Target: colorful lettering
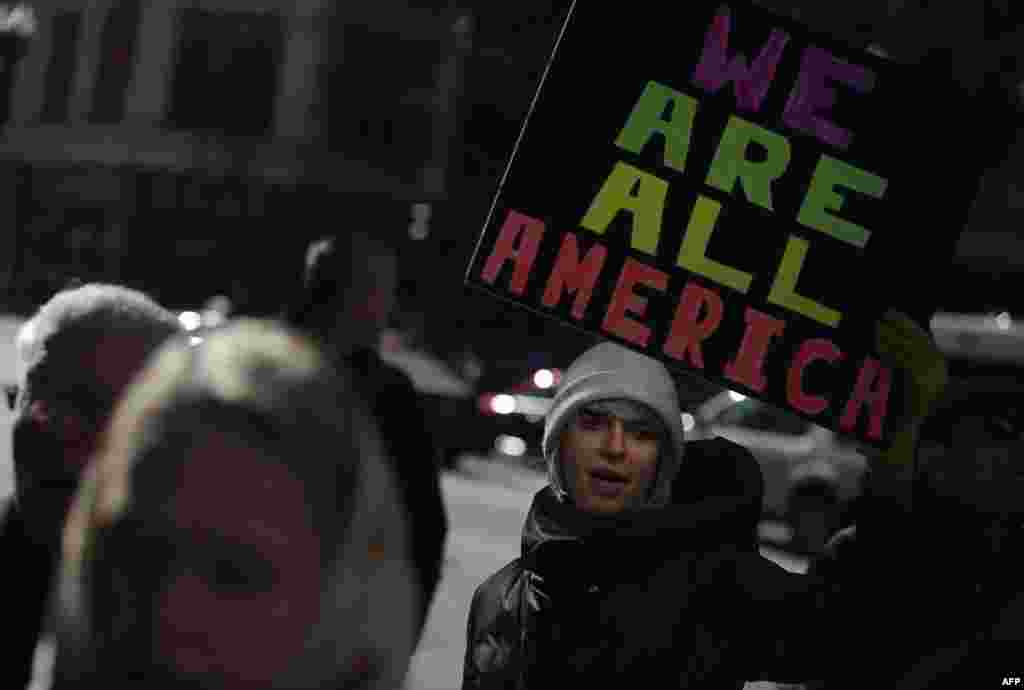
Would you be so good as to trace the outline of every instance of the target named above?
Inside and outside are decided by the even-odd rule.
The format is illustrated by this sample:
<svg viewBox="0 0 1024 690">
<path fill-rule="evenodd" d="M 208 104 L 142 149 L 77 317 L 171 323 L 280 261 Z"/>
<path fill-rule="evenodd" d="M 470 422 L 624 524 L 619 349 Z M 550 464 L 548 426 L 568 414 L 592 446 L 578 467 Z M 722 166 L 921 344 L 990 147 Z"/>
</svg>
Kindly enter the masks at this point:
<svg viewBox="0 0 1024 690">
<path fill-rule="evenodd" d="M 690 281 L 683 288 L 670 330 L 663 349 L 666 355 L 681 361 L 688 353 L 690 363 L 697 369 L 705 369 L 701 343 L 712 335 L 721 323 L 724 311 L 722 299 L 717 292 Z M 704 317 L 700 318 L 703 310 Z"/>
<path fill-rule="evenodd" d="M 776 304 L 833 328 L 838 325 L 842 317 L 841 313 L 796 293 L 796 287 L 809 247 L 809 242 L 794 235 L 790 235 L 781 261 L 767 299 L 769 303 Z"/>
<path fill-rule="evenodd" d="M 543 296 L 543 304 L 548 307 L 554 307 L 558 305 L 564 292 L 575 295 L 572 311 L 572 317 L 578 320 L 582 319 L 591 298 L 598 277 L 607 256 L 607 247 L 596 242 L 588 251 L 581 261 L 576 234 L 568 233 L 564 236 L 562 245 Z"/>
<path fill-rule="evenodd" d="M 684 269 L 697 273 L 744 294 L 748 291 L 753 279 L 752 275 L 708 258 L 706 254 L 707 246 L 721 210 L 721 204 L 702 195 L 697 198 L 678 256 L 677 264 Z"/>
<path fill-rule="evenodd" d="M 810 363 L 821 360 L 834 363 L 843 357 L 843 353 L 828 339 L 817 338 L 804 341 L 794 358 L 788 373 L 787 384 L 787 401 L 795 409 L 807 415 L 817 415 L 828 407 L 829 400 L 823 396 L 808 395 L 803 388 L 803 375 L 804 371 Z"/>
<path fill-rule="evenodd" d="M 852 432 L 856 427 L 861 407 L 869 407 L 869 420 L 868 435 L 873 439 L 878 440 L 882 438 L 882 428 L 887 412 L 887 407 L 891 386 L 891 370 L 872 357 L 867 357 L 859 372 L 852 396 L 848 402 L 840 422 L 840 430 L 844 432 Z"/>
<path fill-rule="evenodd" d="M 631 247 L 636 250 L 655 255 L 662 222 L 662 216 L 668 189 L 668 183 L 627 163 L 619 162 L 614 167 L 581 222 L 582 227 L 602 235 L 614 218 L 622 211 L 629 211 L 632 217 Z"/>
<path fill-rule="evenodd" d="M 737 108 L 742 111 L 755 112 L 759 110 L 773 80 L 783 51 L 789 39 L 786 33 L 778 29 L 773 30 L 757 58 L 748 67 L 746 57 L 740 53 L 728 59 L 728 42 L 731 29 L 731 16 L 727 7 L 723 6 L 715 16 L 706 35 L 702 54 L 693 76 L 694 83 L 711 93 L 716 93 L 726 84 L 733 82 Z"/>
<path fill-rule="evenodd" d="M 817 165 L 807 194 L 797 217 L 799 223 L 862 249 L 867 243 L 871 234 L 868 230 L 831 213 L 841 211 L 846 199 L 834 190 L 837 185 L 880 199 L 887 189 L 887 180 L 824 154 Z"/>
<path fill-rule="evenodd" d="M 848 130 L 840 127 L 826 118 L 827 113 L 835 104 L 836 92 L 829 84 L 829 80 L 837 80 L 845 83 L 863 94 L 872 90 L 875 83 L 875 74 L 863 66 L 839 60 L 826 50 L 812 45 L 804 49 L 800 72 L 783 114 L 783 122 L 795 130 L 815 136 L 821 141 L 834 147 L 845 150 L 851 145 L 853 134 Z"/>
<path fill-rule="evenodd" d="M 645 347 L 650 336 L 650 329 L 629 317 L 629 313 L 642 318 L 646 312 L 647 299 L 633 292 L 636 285 L 641 284 L 662 291 L 667 288 L 669 278 L 666 273 L 646 265 L 628 256 L 621 273 L 602 326 L 607 332 L 617 335 L 641 347 Z"/>
<path fill-rule="evenodd" d="M 708 185 L 730 194 L 740 179 L 743 190 L 748 200 L 772 212 L 771 183 L 782 175 L 788 167 L 791 156 L 790 144 L 786 138 L 736 116 L 731 116 L 725 129 L 710 168 L 706 181 Z M 755 162 L 746 157 L 751 143 L 756 143 L 766 148 L 767 154 L 765 161 Z"/>
<path fill-rule="evenodd" d="M 724 372 L 727 378 L 757 392 L 763 392 L 768 384 L 763 374 L 764 362 L 771 339 L 782 334 L 785 327 L 785 322 L 748 306 L 745 317 L 747 325 L 736 359 L 726 365 Z"/>
<path fill-rule="evenodd" d="M 649 81 L 616 140 L 616 145 L 638 155 L 655 134 L 663 137 L 663 163 L 680 172 L 684 171 L 690 143 L 690 135 L 698 103 L 691 97 L 654 81 Z"/>
<path fill-rule="evenodd" d="M 514 262 L 514 269 L 509 288 L 511 292 L 521 295 L 524 291 L 532 268 L 537 255 L 541 239 L 546 229 L 543 222 L 515 210 L 510 210 L 500 231 L 492 252 L 485 265 L 481 278 L 492 285 L 508 260 Z"/>
</svg>

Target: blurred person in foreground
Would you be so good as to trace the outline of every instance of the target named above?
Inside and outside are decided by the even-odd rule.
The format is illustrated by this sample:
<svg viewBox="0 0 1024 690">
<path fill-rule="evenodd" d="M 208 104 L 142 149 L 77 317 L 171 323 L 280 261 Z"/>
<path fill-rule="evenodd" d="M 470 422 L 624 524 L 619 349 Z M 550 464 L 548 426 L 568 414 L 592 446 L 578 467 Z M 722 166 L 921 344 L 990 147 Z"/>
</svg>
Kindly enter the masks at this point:
<svg viewBox="0 0 1024 690">
<path fill-rule="evenodd" d="M 344 372 L 331 367 L 312 343 L 269 321 L 241 319 L 206 337 L 200 345 L 173 344 L 161 351 L 125 395 L 84 481 L 68 520 L 57 592 L 58 651 L 52 688 L 89 687 L 201 688 L 208 690 L 349 688 L 391 690 L 401 687 L 414 646 L 414 625 L 419 595 L 409 553 L 407 519 L 369 416 L 363 412 Z"/>
<path fill-rule="evenodd" d="M 157 347 L 182 330 L 176 317 L 144 294 L 116 285 L 89 284 L 58 292 L 21 327 L 16 338 L 19 385 L 14 401 L 15 422 L 11 433 L 15 492 L 0 505 L 0 556 L 5 564 L 0 580 L 6 601 L 3 607 L 5 626 L 9 633 L 5 646 L 4 687 L 24 688 L 31 679 L 34 651 L 46 628 L 45 613 L 65 518 L 82 472 L 123 389 Z"/>
<path fill-rule="evenodd" d="M 923 427 L 914 484 L 914 509 L 910 516 L 912 539 L 906 541 L 901 559 L 885 567 L 902 569 L 916 584 L 900 603 L 899 616 L 908 623 L 893 629 L 887 620 L 863 632 L 882 643 L 869 664 L 849 663 L 843 676 L 813 686 L 814 690 L 841 690 L 868 687 L 898 687 L 904 690 L 1000 686 L 1003 677 L 1024 677 L 1024 587 L 1021 583 L 1019 561 L 1024 548 L 1024 404 L 1019 382 L 953 379 Z M 864 576 L 863 539 L 857 523 L 832 538 L 823 557 L 813 564 L 812 572 L 854 580 Z"/>
<path fill-rule="evenodd" d="M 892 419 L 892 446 L 873 460 L 877 504 L 861 525 L 878 570 L 844 591 L 824 579 L 789 572 L 759 554 L 755 537 L 764 486 L 758 465 L 748 450 L 722 439 L 685 442 L 675 384 L 663 364 L 615 344 L 605 343 L 586 351 L 569 367 L 545 419 L 543 446 L 549 469 L 549 486 L 536 493 L 524 526 L 521 557 L 486 580 L 474 593 L 469 614 L 463 688 L 531 688 L 635 682 L 658 688 L 742 688 L 746 680 L 799 682 L 836 672 L 835 659 L 848 659 L 849 651 L 839 642 L 847 635 L 863 649 L 872 642 L 853 633 L 860 618 L 886 614 L 904 584 L 899 574 L 884 569 L 884 562 L 897 548 L 892 541 L 909 505 L 908 487 L 917 430 L 946 380 L 945 363 L 928 334 L 903 315 L 889 313 L 879 324 L 875 344 L 885 362 L 906 375 L 901 421 Z M 877 597 L 869 609 L 853 594 L 866 591 Z"/>
<path fill-rule="evenodd" d="M 380 239 L 364 231 L 356 230 L 314 242 L 307 251 L 302 290 L 286 314 L 286 321 L 316 339 L 335 360 L 352 370 L 354 387 L 367 401 L 395 470 L 400 491 L 412 517 L 412 548 L 423 593 L 418 626 L 422 631 L 442 574 L 448 519 L 440 488 L 439 455 L 416 391 L 407 375 L 382 360 L 377 350 L 381 332 L 387 326 L 396 301 L 398 262 L 394 250 Z"/>
</svg>

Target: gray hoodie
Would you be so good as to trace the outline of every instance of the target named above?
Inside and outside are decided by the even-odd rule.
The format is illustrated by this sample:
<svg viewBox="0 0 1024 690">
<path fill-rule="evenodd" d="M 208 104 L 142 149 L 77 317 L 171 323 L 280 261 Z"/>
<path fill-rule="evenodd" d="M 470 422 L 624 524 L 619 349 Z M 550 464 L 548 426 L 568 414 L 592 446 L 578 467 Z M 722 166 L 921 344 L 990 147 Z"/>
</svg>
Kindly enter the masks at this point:
<svg viewBox="0 0 1024 690">
<path fill-rule="evenodd" d="M 625 399 L 645 405 L 655 413 L 668 431 L 669 441 L 659 460 L 658 472 L 649 505 L 658 506 L 669 504 L 672 484 L 679 470 L 683 456 L 685 435 L 675 383 L 665 366 L 656 360 L 614 343 L 605 342 L 591 348 L 578 357 L 566 371 L 546 418 L 542 446 L 548 466 L 549 483 L 562 501 L 567 500 L 568 495 L 559 460 L 558 443 L 563 429 L 581 406 L 597 401 Z"/>
</svg>

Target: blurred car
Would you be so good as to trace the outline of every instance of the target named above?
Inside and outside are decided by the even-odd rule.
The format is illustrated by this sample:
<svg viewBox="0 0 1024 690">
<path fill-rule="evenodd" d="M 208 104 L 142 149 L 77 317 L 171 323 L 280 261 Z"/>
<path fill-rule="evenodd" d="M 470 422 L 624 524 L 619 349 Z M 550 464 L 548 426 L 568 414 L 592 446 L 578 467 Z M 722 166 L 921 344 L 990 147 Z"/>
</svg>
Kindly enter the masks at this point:
<svg viewBox="0 0 1024 690">
<path fill-rule="evenodd" d="M 426 350 L 409 346 L 397 332 L 385 332 L 379 351 L 382 359 L 405 373 L 410 379 L 418 394 L 440 457 L 436 459 L 442 467 L 455 468 L 462 457 L 493 458 L 507 458 L 519 462 L 538 458 L 541 431 L 527 401 L 531 396 L 521 396 L 518 388 L 511 392 L 479 392 L 473 378 L 466 376 Z"/>
<path fill-rule="evenodd" d="M 838 512 L 859 494 L 861 479 L 868 463 L 858 443 L 766 403 L 726 390 L 694 410 L 694 429 L 688 434 L 692 438 L 721 436 L 749 448 L 761 466 L 765 482 L 763 540 L 792 550 L 813 552 L 821 543 L 820 536 L 809 537 L 809 543 L 798 538 L 803 527 L 820 535 L 820 525 L 807 526 L 806 520 L 816 520 L 835 496 Z M 969 396 L 969 405 L 989 416 L 993 425 L 1010 428 L 1021 424 L 1019 408 L 1008 404 L 1010 400 L 1024 401 L 1024 323 L 1007 314 L 967 314 L 937 313 L 930 326 L 939 349 L 947 356 L 952 380 L 948 395 Z M 808 512 L 799 511 L 798 503 L 808 507 Z M 931 421 L 931 427 L 942 422 Z"/>
<path fill-rule="evenodd" d="M 495 434 L 490 454 L 499 458 L 517 459 L 528 466 L 540 467 L 543 463 L 541 446 L 543 431 L 543 420 L 561 377 L 561 370 L 542 368 L 535 371 L 519 384 L 501 392 L 482 392 L 477 399 L 478 410 L 486 417 L 493 419 Z"/>
<path fill-rule="evenodd" d="M 766 517 L 784 519 L 788 497 L 794 480 L 812 472 L 834 486 L 840 501 L 848 501 L 858 493 L 860 477 L 866 466 L 866 460 L 855 442 L 845 439 L 829 429 L 814 424 L 770 404 L 730 391 L 725 391 L 706 402 L 694 412 L 694 427 L 688 434 L 690 438 L 697 439 L 718 436 L 735 442 L 749 449 L 760 464 L 765 482 L 763 510 Z"/>
</svg>

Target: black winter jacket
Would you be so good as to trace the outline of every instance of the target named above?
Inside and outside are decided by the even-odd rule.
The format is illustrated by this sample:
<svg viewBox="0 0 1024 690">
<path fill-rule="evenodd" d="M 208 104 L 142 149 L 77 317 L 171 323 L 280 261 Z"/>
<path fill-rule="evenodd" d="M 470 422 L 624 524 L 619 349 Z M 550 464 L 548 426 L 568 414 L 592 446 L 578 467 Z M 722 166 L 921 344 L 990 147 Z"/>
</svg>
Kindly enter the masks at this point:
<svg viewBox="0 0 1024 690">
<path fill-rule="evenodd" d="M 588 518 L 569 505 L 561 504 L 547 487 L 537 493 L 525 523 L 521 556 L 484 582 L 474 594 L 469 615 L 463 689 L 539 689 L 566 683 L 609 687 L 631 682 L 658 688 L 742 688 L 745 681 L 761 679 L 794 682 L 821 677 L 828 671 L 832 649 L 849 655 L 842 636 L 857 627 L 829 625 L 861 614 L 844 606 L 845 596 L 825 579 L 790 573 L 760 554 L 755 536 L 764 488 L 759 468 L 748 450 L 722 439 L 688 442 L 683 468 L 673 487 L 673 504 L 663 509 L 636 512 L 613 518 Z M 868 578 L 853 587 L 876 587 L 879 583 Z"/>
<path fill-rule="evenodd" d="M 49 550 L 33 542 L 27 534 L 21 514 L 12 497 L 0 502 L 0 550 L 3 566 L 0 572 L 0 589 L 7 599 L 3 607 L 6 638 L 4 645 L 3 687 L 21 690 L 27 687 L 32 678 L 34 654 L 45 624 L 56 562 Z"/>
</svg>

